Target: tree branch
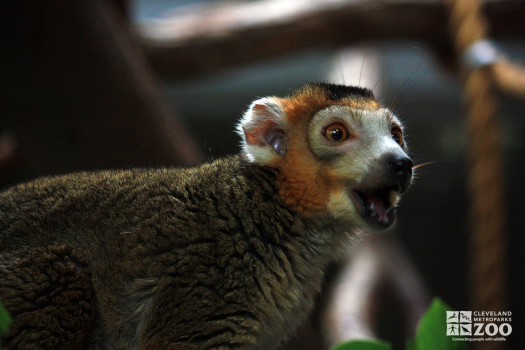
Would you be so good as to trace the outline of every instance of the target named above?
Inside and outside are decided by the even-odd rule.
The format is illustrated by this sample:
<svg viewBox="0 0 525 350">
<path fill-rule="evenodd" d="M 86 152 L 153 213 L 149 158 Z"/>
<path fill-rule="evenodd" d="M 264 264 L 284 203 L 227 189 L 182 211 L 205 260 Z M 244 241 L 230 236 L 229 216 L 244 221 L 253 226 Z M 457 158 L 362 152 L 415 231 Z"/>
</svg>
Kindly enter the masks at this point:
<svg viewBox="0 0 525 350">
<path fill-rule="evenodd" d="M 439 0 L 416 1 L 412 0 L 395 0 L 391 1 L 371 0 L 364 1 L 332 0 L 326 1 L 300 0 L 292 2 L 285 0 L 267 0 L 255 2 L 241 3 L 227 1 L 210 5 L 201 5 L 169 14 L 160 22 L 146 23 L 137 28 L 142 37 L 142 44 L 154 67 L 164 76 L 185 77 L 212 70 L 276 55 L 308 47 L 324 45 L 351 45 L 361 41 L 372 40 L 418 40 L 427 42 L 444 55 L 453 55 L 448 32 L 448 14 L 444 3 Z M 484 8 L 495 36 L 525 36 L 525 28 L 522 24 L 525 13 L 525 2 L 503 0 L 487 2 Z"/>
</svg>

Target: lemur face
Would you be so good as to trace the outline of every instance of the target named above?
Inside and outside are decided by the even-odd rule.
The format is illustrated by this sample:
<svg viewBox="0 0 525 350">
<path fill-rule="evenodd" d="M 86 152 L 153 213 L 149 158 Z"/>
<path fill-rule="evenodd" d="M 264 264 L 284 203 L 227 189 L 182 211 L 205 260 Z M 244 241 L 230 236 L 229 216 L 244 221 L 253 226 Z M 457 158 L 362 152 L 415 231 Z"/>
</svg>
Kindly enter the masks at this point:
<svg viewBox="0 0 525 350">
<path fill-rule="evenodd" d="M 269 97 L 255 101 L 243 118 L 239 126 L 245 153 L 250 161 L 279 169 L 279 192 L 285 202 L 306 215 L 326 215 L 359 227 L 387 228 L 394 222 L 396 205 L 401 194 L 407 190 L 412 178 L 412 161 L 408 157 L 401 123 L 390 111 L 379 104 L 368 89 L 327 84 L 307 84 L 288 98 Z"/>
<path fill-rule="evenodd" d="M 389 227 L 395 220 L 395 207 L 401 194 L 405 192 L 410 183 L 412 174 L 412 162 L 407 155 L 400 122 L 388 109 L 380 108 L 374 110 L 355 108 L 343 105 L 334 105 L 321 110 L 312 117 L 308 132 L 308 139 L 312 152 L 324 165 L 328 172 L 340 182 L 339 188 L 332 194 L 328 207 L 335 215 L 351 218 L 354 223 L 362 220 L 373 226 Z"/>
</svg>

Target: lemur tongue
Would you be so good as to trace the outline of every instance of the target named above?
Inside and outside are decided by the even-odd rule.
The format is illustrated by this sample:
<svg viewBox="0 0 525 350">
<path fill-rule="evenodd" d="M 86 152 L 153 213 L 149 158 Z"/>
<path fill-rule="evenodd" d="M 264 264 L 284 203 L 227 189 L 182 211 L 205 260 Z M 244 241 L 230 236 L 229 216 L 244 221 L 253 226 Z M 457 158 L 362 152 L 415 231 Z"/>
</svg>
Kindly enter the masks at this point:
<svg viewBox="0 0 525 350">
<path fill-rule="evenodd" d="M 383 196 L 376 194 L 360 194 L 363 201 L 365 214 L 367 216 L 383 225 L 390 225 L 393 221 L 394 217 L 393 212 L 393 208 L 388 205 Z"/>
</svg>

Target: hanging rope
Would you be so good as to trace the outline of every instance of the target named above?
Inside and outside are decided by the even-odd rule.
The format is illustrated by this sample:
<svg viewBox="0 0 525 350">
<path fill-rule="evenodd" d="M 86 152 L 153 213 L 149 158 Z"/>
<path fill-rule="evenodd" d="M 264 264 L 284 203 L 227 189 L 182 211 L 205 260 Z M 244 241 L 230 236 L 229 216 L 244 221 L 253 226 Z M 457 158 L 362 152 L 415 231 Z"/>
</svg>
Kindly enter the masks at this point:
<svg viewBox="0 0 525 350">
<path fill-rule="evenodd" d="M 464 72 L 464 98 L 467 110 L 466 122 L 469 144 L 469 159 L 468 186 L 470 206 L 469 221 L 471 229 L 470 246 L 470 270 L 471 278 L 470 291 L 473 310 L 505 310 L 506 302 L 506 252 L 504 182 L 504 174 L 502 158 L 501 141 L 502 136 L 497 115 L 497 103 L 495 94 L 494 67 L 505 70 L 505 64 L 500 54 L 487 39 L 487 22 L 482 14 L 480 0 L 448 0 L 450 4 L 450 22 L 456 50 Z M 503 342 L 480 342 L 475 345 L 475 349 L 503 349 Z"/>
<path fill-rule="evenodd" d="M 494 63 L 491 67 L 493 78 L 499 89 L 503 91 L 520 97 L 525 98 L 525 69 L 523 66 L 514 63 L 502 57 L 499 62 Z"/>
</svg>

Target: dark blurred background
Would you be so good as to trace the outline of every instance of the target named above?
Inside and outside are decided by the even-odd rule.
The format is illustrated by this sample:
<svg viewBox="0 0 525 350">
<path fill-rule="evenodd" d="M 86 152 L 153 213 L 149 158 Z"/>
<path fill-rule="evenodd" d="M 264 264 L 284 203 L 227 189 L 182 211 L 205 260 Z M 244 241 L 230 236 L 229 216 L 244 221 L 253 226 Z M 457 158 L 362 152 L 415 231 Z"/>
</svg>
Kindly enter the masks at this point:
<svg viewBox="0 0 525 350">
<path fill-rule="evenodd" d="M 307 81 L 325 81 L 366 85 L 405 122 L 411 153 L 416 163 L 433 162 L 417 170 L 415 183 L 404 198 L 395 228 L 382 235 L 399 243 L 429 296 L 439 296 L 455 310 L 470 310 L 469 260 L 466 179 L 467 157 L 461 79 L 455 67 L 447 23 L 447 8 L 439 1 L 357 1 L 341 9 L 319 6 L 323 1 L 284 2 L 278 16 L 257 6 L 265 1 L 244 2 L 141 0 L 104 2 L 81 0 L 73 3 L 65 1 L 30 1 L 23 4 L 11 4 L 2 21 L 3 34 L 0 131 L 0 184 L 1 188 L 39 176 L 83 170 L 145 166 L 170 166 L 195 164 L 238 151 L 239 138 L 233 133 L 234 125 L 250 102 L 260 96 L 286 94 Z M 524 254 L 524 231 L 521 216 L 525 209 L 524 166 L 522 162 L 525 144 L 525 101 L 515 97 L 499 96 L 505 168 L 507 239 L 508 310 L 513 312 L 513 332 L 506 345 L 508 349 L 525 349 Z M 491 1 L 486 10 L 495 44 L 511 59 L 525 63 L 525 3 L 521 1 Z M 282 19 L 297 6 L 296 19 Z M 242 14 L 253 10 L 253 22 Z M 403 309 L 391 308 L 402 318 Z"/>
</svg>

